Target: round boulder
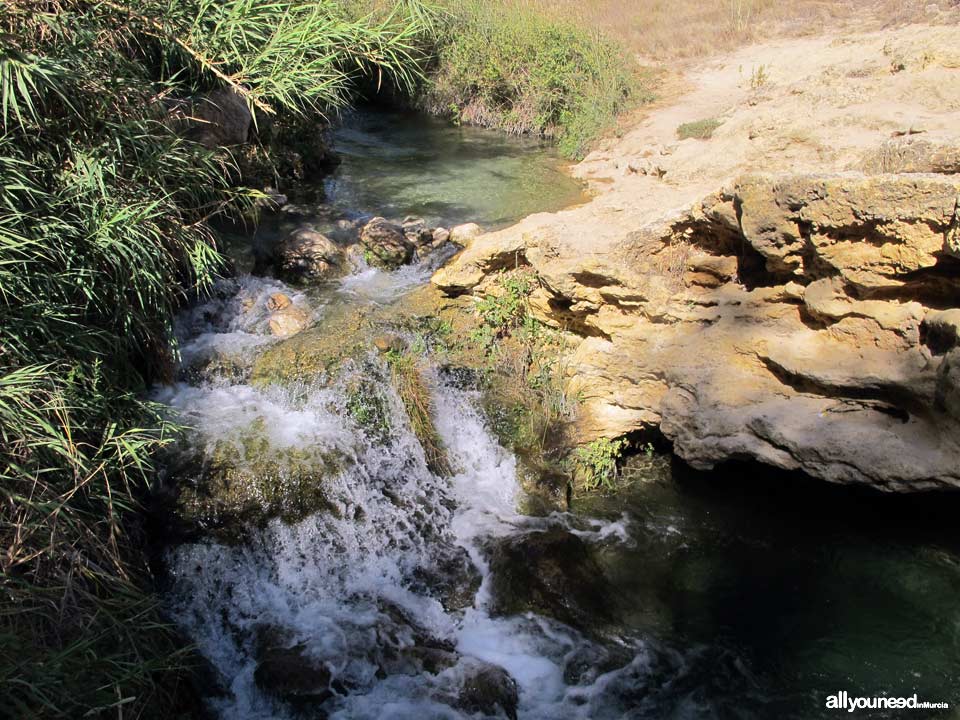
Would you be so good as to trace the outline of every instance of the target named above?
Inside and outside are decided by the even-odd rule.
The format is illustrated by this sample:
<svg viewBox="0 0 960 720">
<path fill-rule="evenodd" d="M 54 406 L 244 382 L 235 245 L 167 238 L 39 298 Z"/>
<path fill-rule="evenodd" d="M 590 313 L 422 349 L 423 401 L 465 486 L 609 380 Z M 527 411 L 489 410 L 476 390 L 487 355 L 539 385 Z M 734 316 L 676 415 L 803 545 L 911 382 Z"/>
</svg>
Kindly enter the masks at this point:
<svg viewBox="0 0 960 720">
<path fill-rule="evenodd" d="M 310 227 L 303 227 L 292 232 L 282 243 L 279 254 L 280 269 L 283 274 L 297 278 L 321 279 L 334 276 L 342 265 L 342 254 L 340 248 L 326 236 Z"/>
<path fill-rule="evenodd" d="M 402 228 L 389 222 L 380 216 L 369 221 L 362 230 L 360 236 L 360 243 L 364 250 L 368 264 L 387 269 L 395 269 L 410 262 L 414 255 L 414 245 L 407 239 Z"/>
</svg>

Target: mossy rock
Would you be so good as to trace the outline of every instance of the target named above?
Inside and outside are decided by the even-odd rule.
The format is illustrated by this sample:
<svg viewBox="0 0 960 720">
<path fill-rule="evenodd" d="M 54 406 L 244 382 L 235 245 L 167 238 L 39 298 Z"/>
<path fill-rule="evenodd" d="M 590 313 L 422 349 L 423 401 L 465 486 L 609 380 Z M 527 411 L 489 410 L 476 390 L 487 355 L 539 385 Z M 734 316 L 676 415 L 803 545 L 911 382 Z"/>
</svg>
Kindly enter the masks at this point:
<svg viewBox="0 0 960 720">
<path fill-rule="evenodd" d="M 345 305 L 330 308 L 320 324 L 274 345 L 261 354 L 254 363 L 250 378 L 252 384 L 259 386 L 313 381 L 334 374 L 346 359 L 359 356 L 369 348 L 370 323 L 364 310 Z"/>
<path fill-rule="evenodd" d="M 209 532 L 224 540 L 238 540 L 244 536 L 248 527 L 259 527 L 275 517 L 287 522 L 297 522 L 319 511 L 338 513 L 337 509 L 327 496 L 324 479 L 343 471 L 348 461 L 341 453 L 310 448 L 273 448 L 263 433 L 263 420 L 258 420 L 238 442 L 221 440 L 202 458 L 185 459 L 180 462 L 173 513 L 175 530 L 186 535 Z"/>
</svg>

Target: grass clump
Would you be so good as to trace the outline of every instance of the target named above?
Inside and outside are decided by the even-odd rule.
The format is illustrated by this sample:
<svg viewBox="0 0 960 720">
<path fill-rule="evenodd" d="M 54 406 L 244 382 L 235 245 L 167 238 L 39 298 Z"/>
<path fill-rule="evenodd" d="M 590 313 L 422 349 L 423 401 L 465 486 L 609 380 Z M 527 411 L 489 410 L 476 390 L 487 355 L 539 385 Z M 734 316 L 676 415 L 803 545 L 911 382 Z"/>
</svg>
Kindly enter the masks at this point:
<svg viewBox="0 0 960 720">
<path fill-rule="evenodd" d="M 417 357 L 407 350 L 390 349 L 384 355 L 391 372 L 391 383 L 403 403 L 413 432 L 419 441 L 423 450 L 428 468 L 436 475 L 448 477 L 454 474 L 447 455 L 446 449 L 433 421 L 433 412 L 432 399 L 429 388 L 424 381 L 418 366 Z"/>
<path fill-rule="evenodd" d="M 447 15 L 437 36 L 436 63 L 420 95 L 420 102 L 431 112 L 462 122 L 555 139 L 564 154 L 575 159 L 583 156 L 592 140 L 615 125 L 618 114 L 646 97 L 632 58 L 621 47 L 598 32 L 539 8 L 511 0 L 451 0 L 443 5 Z"/>
<path fill-rule="evenodd" d="M 236 188 L 236 165 L 228 152 L 178 136 L 171 108 L 219 88 L 230 88 L 262 115 L 305 115 L 346 102 L 354 75 L 380 72 L 408 79 L 417 71 L 410 44 L 419 27 L 405 10 L 370 25 L 344 17 L 339 2 L 148 0 L 129 6 L 121 2 L 7 0 L 0 10 L 0 502 L 0 707 L 16 717 L 170 717 L 178 714 L 186 652 L 158 611 L 145 554 L 141 504 L 155 476 L 155 458 L 175 429 L 163 422 L 160 409 L 142 398 L 148 383 L 169 374 L 175 354 L 172 323 L 177 306 L 207 289 L 222 266 L 210 220 L 238 217 L 248 211 L 258 194 Z"/>
<path fill-rule="evenodd" d="M 703 140 L 709 139 L 713 134 L 724 122 L 716 118 L 711 118 L 682 124 L 677 129 L 677 137 L 681 140 L 693 138 Z"/>
<path fill-rule="evenodd" d="M 484 400 L 491 427 L 502 443 L 516 453 L 531 476 L 548 494 L 563 490 L 556 486 L 563 474 L 560 459 L 566 451 L 566 426 L 576 413 L 576 400 L 567 393 L 564 356 L 567 350 L 564 335 L 538 321 L 530 311 L 530 296 L 538 287 L 537 277 L 528 267 L 501 273 L 482 298 L 475 299 L 474 310 L 476 325 L 469 335 L 469 344 L 478 349 L 486 363 Z"/>
</svg>

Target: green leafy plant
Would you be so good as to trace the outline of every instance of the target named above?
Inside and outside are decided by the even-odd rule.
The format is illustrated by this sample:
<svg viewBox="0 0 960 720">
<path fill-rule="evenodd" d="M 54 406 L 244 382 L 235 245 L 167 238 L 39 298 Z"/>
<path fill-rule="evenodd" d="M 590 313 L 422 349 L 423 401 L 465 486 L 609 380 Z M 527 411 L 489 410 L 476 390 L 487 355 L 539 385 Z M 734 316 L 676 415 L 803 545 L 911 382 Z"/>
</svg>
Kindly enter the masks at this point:
<svg viewBox="0 0 960 720">
<path fill-rule="evenodd" d="M 574 456 L 575 468 L 583 479 L 583 485 L 586 490 L 591 491 L 602 487 L 611 488 L 617 475 L 618 469 L 618 461 L 627 445 L 626 441 L 621 439 L 600 438 L 576 449 Z"/>
</svg>

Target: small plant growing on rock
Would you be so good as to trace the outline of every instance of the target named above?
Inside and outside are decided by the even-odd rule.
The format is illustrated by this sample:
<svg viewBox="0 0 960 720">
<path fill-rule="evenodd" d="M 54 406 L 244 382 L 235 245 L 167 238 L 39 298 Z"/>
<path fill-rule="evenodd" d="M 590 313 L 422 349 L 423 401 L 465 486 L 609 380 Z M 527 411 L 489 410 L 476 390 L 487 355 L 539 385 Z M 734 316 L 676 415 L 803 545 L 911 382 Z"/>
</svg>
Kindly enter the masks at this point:
<svg viewBox="0 0 960 720">
<path fill-rule="evenodd" d="M 577 474 L 583 478 L 584 488 L 589 491 L 595 490 L 602 487 L 611 488 L 618 472 L 618 461 L 627 445 L 627 441 L 622 439 L 599 438 L 575 450 L 574 463 Z"/>
<path fill-rule="evenodd" d="M 766 85 L 769 79 L 769 76 L 767 72 L 766 66 L 762 64 L 753 69 L 750 79 L 750 88 L 755 91 Z"/>
<path fill-rule="evenodd" d="M 508 275 L 501 275 L 497 284 L 497 291 L 477 300 L 475 311 L 481 322 L 480 327 L 473 333 L 473 339 L 489 351 L 493 346 L 493 341 L 507 335 L 514 329 L 520 326 L 527 314 L 528 299 L 534 288 L 534 281 L 530 274 L 524 271 Z"/>
<path fill-rule="evenodd" d="M 713 132 L 723 124 L 722 121 L 716 118 L 711 118 L 682 124 L 677 129 L 677 135 L 680 140 L 692 138 L 703 140 L 708 139 L 712 136 Z"/>
</svg>

